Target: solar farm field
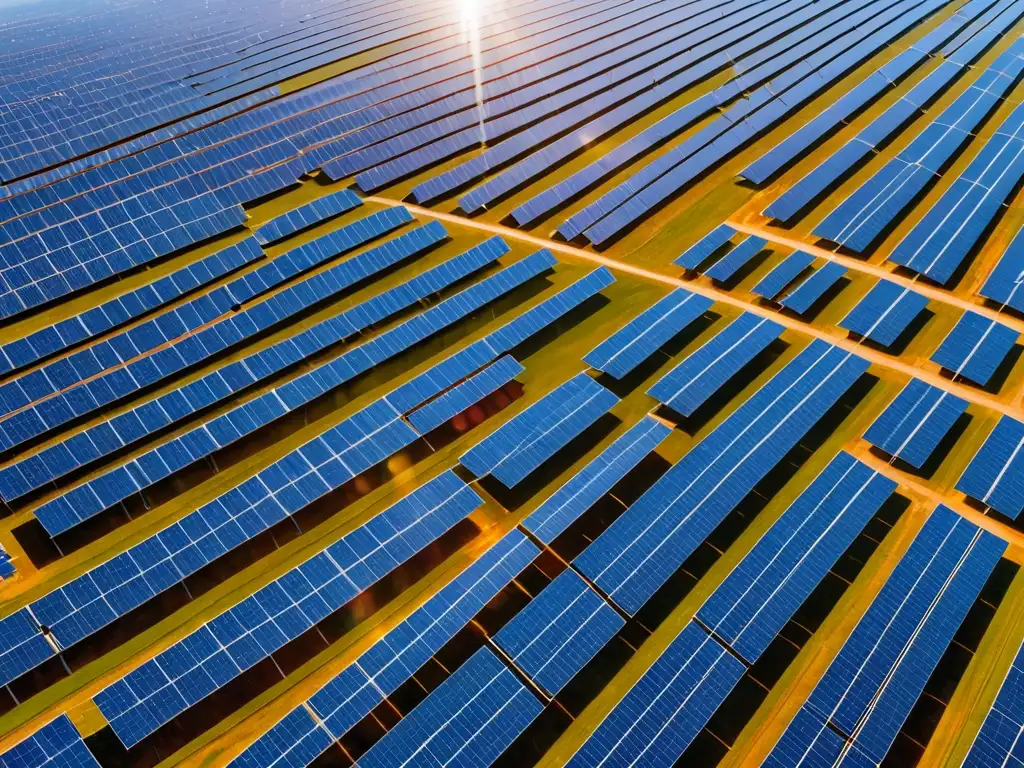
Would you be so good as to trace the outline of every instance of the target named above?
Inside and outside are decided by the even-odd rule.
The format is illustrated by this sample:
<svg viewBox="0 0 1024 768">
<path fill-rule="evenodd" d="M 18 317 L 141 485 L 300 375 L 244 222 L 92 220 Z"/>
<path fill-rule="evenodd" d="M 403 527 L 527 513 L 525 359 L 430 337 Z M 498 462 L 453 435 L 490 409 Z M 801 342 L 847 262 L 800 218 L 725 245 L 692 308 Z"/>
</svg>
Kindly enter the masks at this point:
<svg viewBox="0 0 1024 768">
<path fill-rule="evenodd" d="M 996 767 L 1024 762 L 1024 195 L 1024 0 L 179 0 L 17 0 L 0 5 L 0 620 L 0 766 L 15 768 L 402 766 Z"/>
</svg>

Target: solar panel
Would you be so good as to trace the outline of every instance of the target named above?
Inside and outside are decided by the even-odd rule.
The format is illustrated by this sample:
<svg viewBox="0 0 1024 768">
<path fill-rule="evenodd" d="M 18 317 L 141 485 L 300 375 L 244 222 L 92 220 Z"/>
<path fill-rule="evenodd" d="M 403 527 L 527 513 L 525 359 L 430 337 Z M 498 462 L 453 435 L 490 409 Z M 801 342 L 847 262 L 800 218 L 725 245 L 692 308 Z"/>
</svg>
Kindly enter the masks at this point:
<svg viewBox="0 0 1024 768">
<path fill-rule="evenodd" d="M 885 347 L 891 346 L 903 333 L 926 306 L 929 300 L 915 292 L 884 279 L 880 279 L 875 285 L 839 323 L 840 326 Z"/>
<path fill-rule="evenodd" d="M 436 428 L 511 381 L 525 370 L 512 356 L 505 356 L 457 386 L 409 414 L 408 419 L 420 433 L 424 434 Z"/>
<path fill-rule="evenodd" d="M 817 339 L 681 459 L 574 560 L 576 567 L 627 613 L 633 616 L 726 516 L 867 369 L 867 362 Z"/>
<path fill-rule="evenodd" d="M 784 307 L 800 315 L 806 314 L 822 297 L 847 271 L 845 267 L 835 262 L 829 261 L 811 274 L 786 295 L 777 300 Z"/>
<path fill-rule="evenodd" d="M 813 263 L 814 257 L 806 252 L 798 250 L 792 253 L 756 284 L 751 292 L 770 300 L 777 296 Z"/>
<path fill-rule="evenodd" d="M 985 386 L 1008 355 L 1019 337 L 1018 332 L 1002 324 L 971 311 L 966 311 L 930 359 L 957 376 L 962 376 L 979 385 Z"/>
<path fill-rule="evenodd" d="M 494 641 L 525 674 L 550 696 L 556 695 L 611 639 L 626 622 L 574 571 L 567 569 L 554 580 L 494 636 Z"/>
<path fill-rule="evenodd" d="M 652 386 L 647 393 L 684 416 L 690 416 L 742 368 L 782 334 L 783 327 L 773 321 L 748 313 L 744 313 L 706 343 L 689 355 L 678 365 Z"/>
<path fill-rule="evenodd" d="M 620 380 L 711 307 L 713 302 L 705 297 L 693 294 L 681 288 L 677 288 L 650 307 L 598 345 L 583 358 L 587 364 Z"/>
<path fill-rule="evenodd" d="M 1012 518 L 1018 517 L 1024 508 L 1024 425 L 1008 416 L 1003 416 L 969 464 L 955 485 L 957 489 Z"/>
<path fill-rule="evenodd" d="M 1006 766 L 1020 761 L 1021 739 L 1024 725 L 1024 646 L 1019 650 L 977 735 L 963 764 L 967 768 L 982 768 L 986 766 Z"/>
<path fill-rule="evenodd" d="M 882 761 L 940 658 L 1007 545 L 1004 541 L 977 527 L 941 505 L 931 515 L 809 697 L 806 704 L 876 765 Z"/>
<path fill-rule="evenodd" d="M 254 231 L 255 238 L 263 245 L 273 243 L 325 220 L 354 209 L 363 203 L 361 199 L 349 188 L 329 194 L 277 216 L 264 224 Z"/>
<path fill-rule="evenodd" d="M 301 723 L 308 719 L 302 715 L 290 714 L 263 735 L 230 765 L 234 768 L 265 768 L 281 757 L 286 765 L 306 765 L 334 739 L 339 738 L 410 677 L 439 649 L 472 619 L 474 615 L 536 557 L 539 551 L 520 531 L 513 530 L 500 539 L 450 582 L 315 693 L 302 707 L 313 713 L 321 730 L 330 734 L 325 745 L 321 734 L 292 729 L 291 717 Z"/>
<path fill-rule="evenodd" d="M 16 370 L 100 334 L 158 308 L 189 292 L 199 289 L 231 272 L 264 256 L 263 252 L 255 238 L 247 237 L 242 241 L 189 264 L 165 276 L 52 325 L 47 326 L 23 338 L 4 344 L 0 356 L 0 370 L 5 372 Z M 0 398 L 4 403 L 5 412 L 11 410 L 22 400 L 9 401 L 11 389 L 0 386 Z"/>
<path fill-rule="evenodd" d="M 858 766 L 871 766 L 876 764 L 855 746 L 848 743 L 839 733 L 828 727 L 824 719 L 817 711 L 805 704 L 800 709 L 762 765 L 766 768 L 810 768 L 814 766 L 833 766 L 850 764 L 851 768 Z"/>
<path fill-rule="evenodd" d="M 1021 228 L 1007 247 L 978 294 L 999 303 L 1013 308 L 1020 312 L 1024 312 L 1024 290 L 1020 290 L 1024 273 L 1024 228 Z"/>
<path fill-rule="evenodd" d="M 9 683 L 48 659 L 56 655 L 57 649 L 41 631 L 38 623 L 28 608 L 22 608 L 0 620 L 0 680 L 5 685 Z"/>
<path fill-rule="evenodd" d="M 93 699 L 122 743 L 129 748 L 325 618 L 426 547 L 481 505 L 483 500 L 450 471 L 425 484 L 317 554 L 210 621 L 98 693 Z"/>
<path fill-rule="evenodd" d="M 479 766 L 490 765 L 540 713 L 544 707 L 488 647 L 479 650 L 359 759 L 359 764 L 367 768 L 400 765 L 415 761 L 425 764 Z"/>
<path fill-rule="evenodd" d="M 549 269 L 552 257 L 547 252 L 537 252 L 451 297 L 422 313 L 258 397 L 217 416 L 170 441 L 69 491 L 45 505 L 55 507 L 53 514 L 56 521 L 84 519 L 163 478 L 180 468 L 238 440 L 277 418 L 312 401 L 330 389 L 354 378 L 465 317 L 470 313 Z M 527 338 L 603 287 L 603 281 L 600 275 L 582 279 L 568 289 L 551 297 L 488 337 L 488 345 L 499 348 L 508 340 Z M 406 405 L 405 413 L 439 392 L 428 384 L 415 390 L 424 398 Z M 425 274 L 414 279 L 427 278 L 429 290 L 436 287 Z M 395 392 L 411 392 L 407 385 L 401 385 Z"/>
<path fill-rule="evenodd" d="M 754 236 L 748 236 L 703 273 L 720 282 L 726 282 L 733 278 L 740 269 L 744 266 L 755 256 L 762 251 L 767 244 L 765 239 Z"/>
<path fill-rule="evenodd" d="M 66 714 L 62 714 L 10 749 L 0 755 L 0 764 L 6 768 L 88 768 L 99 768 L 99 764 L 88 749 L 80 734 Z"/>
<path fill-rule="evenodd" d="M 694 271 L 711 256 L 727 243 L 737 231 L 725 224 L 721 224 L 701 239 L 672 262 L 677 265 Z"/>
<path fill-rule="evenodd" d="M 713 713 L 744 674 L 746 667 L 691 620 L 603 720 L 566 764 L 570 768 L 607 765 L 634 764 L 671 767 L 705 726 Z"/>
<path fill-rule="evenodd" d="M 607 492 L 671 433 L 671 429 L 661 422 L 645 416 L 554 493 L 523 521 L 522 526 L 545 544 L 549 544 Z"/>
<path fill-rule="evenodd" d="M 490 474 L 507 487 L 514 487 L 556 452 L 607 412 L 618 402 L 618 398 L 585 373 L 580 373 L 554 390 L 508 421 L 460 457 L 460 463 L 478 477 Z"/>
<path fill-rule="evenodd" d="M 749 664 L 753 665 L 897 486 L 896 484 L 842 451 L 795 500 L 697 611 L 696 618 Z"/>
<path fill-rule="evenodd" d="M 374 325 L 465 278 L 507 253 L 509 247 L 499 238 L 492 238 L 419 274 L 405 282 L 324 320 L 304 327 L 297 335 L 288 337 L 194 379 L 180 389 L 159 395 L 131 410 L 94 425 L 60 443 L 28 456 L 0 470 L 0 492 L 7 498 L 15 498 L 102 456 L 117 450 L 167 426 L 169 422 L 183 419 L 259 382 L 332 345 L 371 329 Z M 76 506 L 73 515 L 67 515 L 66 505 L 43 505 L 36 515 L 53 536 L 81 521 L 88 507 Z M 161 455 L 168 473 L 193 460 L 192 451 L 188 451 L 175 462 L 165 448 Z"/>
<path fill-rule="evenodd" d="M 957 420 L 966 410 L 968 403 L 963 399 L 913 378 L 864 433 L 864 439 L 894 457 L 905 461 L 918 469 L 922 467 Z"/>
</svg>

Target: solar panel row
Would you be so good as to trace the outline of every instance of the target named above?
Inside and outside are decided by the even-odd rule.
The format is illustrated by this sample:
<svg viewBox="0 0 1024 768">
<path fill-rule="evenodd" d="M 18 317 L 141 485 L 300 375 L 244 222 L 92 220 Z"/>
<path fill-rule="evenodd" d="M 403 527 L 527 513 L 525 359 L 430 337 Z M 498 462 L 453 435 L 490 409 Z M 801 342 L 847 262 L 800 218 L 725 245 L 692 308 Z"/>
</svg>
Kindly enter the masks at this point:
<svg viewBox="0 0 1024 768">
<path fill-rule="evenodd" d="M 164 368 L 201 360 L 251 335 L 258 328 L 253 318 L 266 324 L 276 313 L 286 313 L 291 307 L 275 306 L 290 299 L 294 307 L 302 307 L 305 300 L 313 301 L 313 292 L 294 293 L 305 281 L 293 284 L 290 292 L 266 295 L 311 268 L 413 220 L 409 212 L 401 209 L 393 209 L 376 214 L 290 251 L 210 292 L 65 358 L 61 358 L 0 387 L 0 396 L 5 412 L 22 411 L 0 425 L 6 447 L 11 447 L 42 430 L 59 425 L 95 401 L 107 403 L 162 379 Z M 443 228 L 423 231 L 415 243 L 407 236 L 382 250 L 368 252 L 342 263 L 338 286 L 383 267 L 382 260 L 399 258 L 411 248 L 443 237 Z M 72 405 L 52 396 L 76 388 L 76 397 Z M 308 285 L 323 284 L 324 277 Z M 35 408 L 26 408 L 40 400 Z"/>
<path fill-rule="evenodd" d="M 830 26 L 818 37 L 819 51 L 808 55 L 801 51 L 791 54 L 804 60 L 803 66 L 785 72 L 678 147 L 664 154 L 560 226 L 558 231 L 569 240 L 581 234 L 598 246 L 618 236 L 658 205 L 751 139 L 760 131 L 771 126 L 875 50 L 940 6 L 927 2 L 905 5 L 898 3 L 881 10 L 868 8 Z M 778 97 L 788 92 L 790 98 L 784 103 Z"/>
<path fill-rule="evenodd" d="M 10 749 L 0 755 L 0 764 L 6 768 L 99 768 L 99 764 L 86 746 L 80 734 L 66 714 L 62 714 Z"/>
<path fill-rule="evenodd" d="M 957 489 L 1011 518 L 1017 518 L 1024 509 L 1024 425 L 1009 416 L 1003 416 L 970 462 L 957 482 Z"/>
<path fill-rule="evenodd" d="M 963 399 L 916 379 L 912 379 L 881 414 L 877 417 L 864 434 L 864 439 L 894 458 L 901 459 L 917 469 L 921 469 L 960 416 L 966 411 L 968 403 Z"/>
<path fill-rule="evenodd" d="M 0 491 L 8 498 L 16 498 L 96 459 L 131 444 L 171 424 L 176 423 L 305 359 L 345 339 L 369 330 L 376 324 L 467 277 L 506 253 L 509 247 L 499 238 L 495 237 L 426 271 L 404 283 L 323 321 L 307 327 L 294 337 L 283 339 L 256 353 L 243 357 L 192 381 L 184 387 L 158 396 L 122 414 L 96 424 L 58 444 L 31 455 L 0 470 Z M 164 447 L 161 458 L 167 472 L 194 461 L 193 451 L 176 457 Z M 145 471 L 152 471 L 145 459 L 135 458 Z M 43 520 L 50 512 L 44 512 L 39 518 Z M 78 521 L 67 518 L 67 525 Z"/>
<path fill-rule="evenodd" d="M 460 457 L 460 463 L 478 477 L 490 475 L 509 488 L 514 487 L 555 453 L 611 409 L 618 402 L 618 398 L 585 373 L 580 373 L 550 392 L 501 426 Z"/>
<path fill-rule="evenodd" d="M 930 359 L 949 371 L 982 386 L 986 386 L 1018 340 L 1019 334 L 1009 327 L 971 311 L 965 311 L 953 329 L 946 337 Z"/>
<path fill-rule="evenodd" d="M 896 484 L 842 451 L 796 499 L 732 571 L 696 613 L 696 618 L 750 665 L 754 664 L 896 488 Z"/>
<path fill-rule="evenodd" d="M 816 270 L 785 295 L 777 299 L 783 307 L 800 315 L 804 315 L 812 309 L 822 298 L 845 274 L 848 269 L 837 262 L 829 261 Z"/>
<path fill-rule="evenodd" d="M 549 253 L 540 251 L 512 265 L 356 347 L 210 420 L 86 481 L 36 509 L 36 516 L 47 525 L 57 526 L 89 517 L 166 477 L 181 468 L 213 453 L 358 376 L 436 333 L 460 321 L 476 310 L 549 269 L 553 261 Z M 413 280 L 429 292 L 440 288 L 436 274 L 426 273 Z M 320 335 L 321 339 L 331 339 L 336 334 L 351 331 L 346 324 L 335 323 L 331 327 L 331 336 Z M 442 265 L 441 274 L 447 281 L 459 277 Z M 227 386 L 210 387 L 212 393 L 226 394 Z M 432 389 L 421 394 L 432 396 Z"/>
<path fill-rule="evenodd" d="M 574 562 L 577 568 L 629 614 L 634 615 L 726 516 L 867 369 L 867 362 L 817 339 L 661 477 L 644 495 L 598 537 Z"/>
<path fill-rule="evenodd" d="M 315 693 L 264 734 L 231 763 L 231 768 L 268 768 L 272 766 L 305 766 L 406 681 L 536 557 L 539 551 L 521 532 L 513 530 L 493 545 L 474 562 Z"/>
<path fill-rule="evenodd" d="M 1018 652 L 980 729 L 963 764 L 964 768 L 985 768 L 989 766 L 1012 765 L 1014 761 L 1021 761 L 1021 737 L 1024 725 L 1024 645 Z"/>
<path fill-rule="evenodd" d="M 857 252 L 863 252 L 940 173 L 953 156 L 967 143 L 978 127 L 998 105 L 1024 69 L 1024 58 L 1020 58 L 1017 51 L 1012 50 L 1005 53 L 933 121 L 922 129 L 906 148 L 881 168 L 837 206 L 814 230 L 815 234 L 841 244 Z M 951 269 L 930 264 L 932 256 L 919 254 L 910 258 L 898 245 L 889 258 L 896 263 L 912 268 L 943 283 L 950 277 Z M 1020 12 L 1012 9 L 1007 15 L 1010 22 Z"/>
<path fill-rule="evenodd" d="M 997 264 L 978 293 L 982 296 L 1024 313 L 1024 291 L 1018 291 L 1024 279 L 1024 227 L 1017 233 L 1000 258 Z"/>
<path fill-rule="evenodd" d="M 604 372 L 617 379 L 622 379 L 655 352 L 708 310 L 712 304 L 711 300 L 678 287 L 592 349 L 583 359 L 591 367 Z"/>
<path fill-rule="evenodd" d="M 598 456 L 554 493 L 523 521 L 522 526 L 545 544 L 550 544 L 666 438 L 672 430 L 661 422 L 649 417 L 644 417 L 616 440 Z"/>
<path fill-rule="evenodd" d="M 422 378 L 415 390 L 403 385 L 243 483 L 165 529 L 53 591 L 0 622 L 0 667 L 11 681 L 54 654 L 56 648 L 66 648 L 175 583 L 246 539 L 288 515 L 286 509 L 299 505 L 296 509 L 391 455 L 418 437 L 387 399 L 398 394 L 410 410 L 435 394 L 422 386 L 430 378 Z M 614 281 L 607 269 L 601 267 L 485 337 L 495 356 L 506 352 Z M 414 333 L 404 330 L 409 345 L 431 334 L 433 325 L 420 323 Z M 325 479 L 318 471 L 301 473 L 301 467 L 323 460 L 329 474 Z M 540 252 L 546 270 L 550 265 L 551 254 Z M 469 310 L 464 302 L 454 314 L 458 316 Z"/>
<path fill-rule="evenodd" d="M 739 270 L 764 249 L 767 244 L 765 239 L 754 236 L 748 236 L 706 270 L 704 274 L 720 282 L 726 282 L 733 278 Z"/>
<path fill-rule="evenodd" d="M 714 712 L 744 674 L 746 668 L 741 661 L 729 653 L 694 622 L 690 621 L 638 681 L 629 690 L 567 763 L 568 768 L 581 768 L 592 766 L 638 764 L 661 768 L 670 768 L 704 727 Z"/>
<path fill-rule="evenodd" d="M 733 228 L 725 224 L 721 224 L 702 238 L 672 262 L 689 270 L 695 270 L 728 242 L 737 233 Z"/>
<path fill-rule="evenodd" d="M 344 189 L 324 196 L 280 215 L 267 222 L 254 231 L 254 238 L 264 245 L 276 242 L 304 229 L 353 209 L 361 204 L 360 198 L 352 190 Z"/>
<path fill-rule="evenodd" d="M 773 269 L 753 287 L 752 292 L 769 300 L 773 299 L 780 294 L 792 283 L 811 266 L 814 260 L 814 256 L 799 250 L 792 253 Z"/>
<path fill-rule="evenodd" d="M 122 743 L 129 748 L 317 624 L 427 546 L 481 505 L 484 500 L 449 471 L 424 485 L 296 567 L 205 624 L 98 693 L 93 699 Z"/>
<path fill-rule="evenodd" d="M 1002 208 L 1024 174 L 1024 107 L 1018 107 L 1002 123 L 960 175 L 914 227 L 896 246 L 889 258 L 897 263 L 906 265 L 944 285 L 953 277 L 984 231 Z M 1006 80 L 1001 73 L 993 78 Z"/>
<path fill-rule="evenodd" d="M 421 434 L 425 434 L 436 428 L 508 383 L 525 370 L 512 356 L 505 356 L 470 378 L 409 414 L 408 419 Z"/>
<path fill-rule="evenodd" d="M 567 568 L 521 610 L 492 639 L 525 675 L 550 696 L 555 696 L 608 642 L 626 623 L 575 571 Z"/>
<path fill-rule="evenodd" d="M 4 344 L 0 350 L 0 367 L 5 373 L 19 369 L 85 341 L 154 310 L 186 294 L 203 287 L 239 268 L 263 257 L 263 251 L 254 238 L 246 238 L 237 244 L 225 248 L 185 266 L 153 282 L 105 302 L 72 317 L 45 327 L 23 338 Z M 10 401 L 8 387 L 0 387 L 0 399 L 6 411 L 17 407 L 18 400 Z"/>
<path fill-rule="evenodd" d="M 773 321 L 745 312 L 706 343 L 693 352 L 649 389 L 648 394 L 684 416 L 690 416 L 745 366 L 781 335 L 783 328 Z"/>
<path fill-rule="evenodd" d="M 941 505 L 931 515 L 805 703 L 805 708 L 817 718 L 816 727 L 808 727 L 809 716 L 791 724 L 775 747 L 766 765 L 800 766 L 833 761 L 848 745 L 878 765 L 884 758 L 935 667 L 1006 547 L 1006 542 L 972 524 Z M 835 733 L 822 737 L 822 732 L 830 727 Z"/>
<path fill-rule="evenodd" d="M 929 303 L 927 299 L 909 288 L 904 288 L 888 280 L 880 279 L 847 315 L 839 322 L 840 326 L 885 347 L 893 345 Z"/>
</svg>

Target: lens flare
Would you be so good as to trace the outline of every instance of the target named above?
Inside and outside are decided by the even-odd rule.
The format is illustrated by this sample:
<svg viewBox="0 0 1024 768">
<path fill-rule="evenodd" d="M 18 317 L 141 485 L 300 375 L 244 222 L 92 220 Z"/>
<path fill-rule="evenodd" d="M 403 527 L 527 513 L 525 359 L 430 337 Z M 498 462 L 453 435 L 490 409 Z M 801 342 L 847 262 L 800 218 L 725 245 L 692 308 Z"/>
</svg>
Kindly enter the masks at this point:
<svg viewBox="0 0 1024 768">
<path fill-rule="evenodd" d="M 474 84 L 474 91 L 478 116 L 478 123 L 481 145 L 486 146 L 485 113 L 482 79 L 482 63 L 480 33 L 480 25 L 478 0 L 461 0 L 461 24 L 463 39 L 469 45 L 472 61 Z"/>
</svg>

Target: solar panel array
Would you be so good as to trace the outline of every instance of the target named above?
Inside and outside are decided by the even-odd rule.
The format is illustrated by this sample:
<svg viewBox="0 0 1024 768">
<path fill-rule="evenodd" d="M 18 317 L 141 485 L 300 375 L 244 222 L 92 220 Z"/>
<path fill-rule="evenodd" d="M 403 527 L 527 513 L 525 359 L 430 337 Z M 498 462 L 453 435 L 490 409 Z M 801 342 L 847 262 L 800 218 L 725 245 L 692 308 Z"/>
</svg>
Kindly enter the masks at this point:
<svg viewBox="0 0 1024 768">
<path fill-rule="evenodd" d="M 1007 545 L 1004 541 L 978 528 L 944 506 L 936 508 L 818 684 L 774 748 L 765 765 L 792 766 L 831 763 L 852 752 L 861 763 L 881 763 L 929 677 Z"/>
<path fill-rule="evenodd" d="M 1012 764 L 1012 760 L 1018 759 L 1020 738 L 1024 727 L 1024 702 L 1021 698 L 1022 680 L 1024 673 L 1024 651 L 1019 650 L 981 727 L 963 764 L 972 768 L 979 766 Z"/>
<path fill-rule="evenodd" d="M 988 436 L 955 485 L 960 491 L 1011 518 L 1017 518 L 1024 509 L 1024 477 L 1021 472 L 1024 467 L 1024 424 L 1008 416 L 1003 416 Z"/>
<path fill-rule="evenodd" d="M 924 465 L 955 423 L 966 411 L 968 404 L 965 400 L 913 378 L 865 432 L 864 438 L 874 446 L 918 469 Z"/>
<path fill-rule="evenodd" d="M 712 304 L 711 300 L 677 288 L 606 339 L 583 358 L 591 367 L 609 374 L 617 379 L 622 379 L 655 352 L 703 314 Z"/>
<path fill-rule="evenodd" d="M 7 768 L 15 768 L 21 766 L 32 766 L 36 768 L 92 768 L 100 765 L 89 750 L 76 727 L 66 715 L 60 715 L 8 750 L 0 754 L 0 764 Z"/>
<path fill-rule="evenodd" d="M 784 0 L 540 1 L 254 0 L 243 11 L 219 1 L 82 0 L 79 4 L 15 4 L 0 10 L 7 43 L 0 57 L 0 540 L 0 766 L 109 766 L 166 761 L 254 768 L 332 764 L 674 765 L 766 760 L 765 765 L 1013 764 L 1020 744 L 1018 583 L 1016 518 L 1024 511 L 1018 335 L 1024 331 L 1024 246 L 1016 200 L 1023 175 L 1024 2 L 1020 0 Z"/>
<path fill-rule="evenodd" d="M 691 354 L 648 390 L 648 394 L 685 416 L 690 416 L 730 379 L 781 335 L 783 328 L 775 322 L 745 312 L 709 341 Z"/>
</svg>

